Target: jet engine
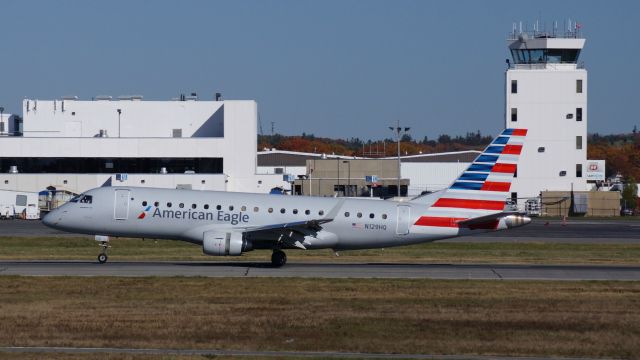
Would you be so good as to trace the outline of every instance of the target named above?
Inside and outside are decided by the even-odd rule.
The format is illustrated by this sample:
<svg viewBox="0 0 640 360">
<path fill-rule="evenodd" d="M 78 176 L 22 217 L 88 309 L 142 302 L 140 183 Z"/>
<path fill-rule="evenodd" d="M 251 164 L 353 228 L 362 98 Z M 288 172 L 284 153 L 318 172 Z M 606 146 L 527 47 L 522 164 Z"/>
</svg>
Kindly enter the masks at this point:
<svg viewBox="0 0 640 360">
<path fill-rule="evenodd" d="M 244 252 L 252 250 L 252 243 L 242 238 L 244 234 L 237 232 L 205 232 L 203 239 L 203 253 L 208 255 L 217 256 L 239 256 Z"/>
</svg>

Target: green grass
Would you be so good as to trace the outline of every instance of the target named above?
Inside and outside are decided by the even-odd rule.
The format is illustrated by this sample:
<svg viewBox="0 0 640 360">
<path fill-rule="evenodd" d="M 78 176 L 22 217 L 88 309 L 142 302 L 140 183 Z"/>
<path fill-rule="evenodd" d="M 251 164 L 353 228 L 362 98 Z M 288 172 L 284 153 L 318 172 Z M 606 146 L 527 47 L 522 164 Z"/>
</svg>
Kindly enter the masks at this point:
<svg viewBox="0 0 640 360">
<path fill-rule="evenodd" d="M 433 263 L 478 263 L 551 264 L 615 264 L 636 265 L 640 264 L 640 244 L 591 244 L 517 243 L 454 243 L 437 242 L 411 246 L 382 249 L 351 251 L 342 251 L 337 258 L 331 250 L 306 251 L 300 250 L 287 250 L 289 261 L 304 262 L 410 262 Z M 270 251 L 255 251 L 246 253 L 239 257 L 214 257 L 203 255 L 200 246 L 179 241 L 128 239 L 112 239 L 111 243 L 112 247 L 109 251 L 110 260 L 173 261 L 187 260 L 210 261 L 269 261 Z M 79 237 L 0 237 L 0 260 L 94 260 L 100 249 L 94 239 Z"/>
<path fill-rule="evenodd" d="M 640 354 L 640 282 L 592 282 L 397 280 L 365 279 L 283 279 L 276 278 L 222 279 L 196 278 L 22 277 L 0 276 L 0 346 L 40 346 L 160 348 L 301 351 L 329 351 L 395 353 L 637 358 Z"/>
</svg>

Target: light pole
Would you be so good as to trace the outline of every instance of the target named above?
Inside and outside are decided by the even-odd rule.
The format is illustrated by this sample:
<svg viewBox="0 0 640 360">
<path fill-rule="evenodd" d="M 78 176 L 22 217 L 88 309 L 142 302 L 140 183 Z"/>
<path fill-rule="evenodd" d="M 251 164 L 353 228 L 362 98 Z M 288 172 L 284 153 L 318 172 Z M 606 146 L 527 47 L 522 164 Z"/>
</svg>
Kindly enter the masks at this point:
<svg viewBox="0 0 640 360">
<path fill-rule="evenodd" d="M 121 134 L 120 130 L 121 128 L 121 109 L 118 108 L 117 110 L 118 116 L 118 138 L 120 138 Z"/>
<path fill-rule="evenodd" d="M 350 193 L 350 161 L 346 160 L 344 160 L 343 163 L 346 163 L 348 166 L 348 179 L 347 184 L 348 182 L 347 188 L 347 192 L 346 190 L 347 196 L 348 196 L 352 195 Z"/>
<path fill-rule="evenodd" d="M 391 126 L 388 128 L 393 131 L 396 136 L 397 140 L 397 169 L 398 173 L 397 184 L 397 196 L 400 197 L 401 195 L 400 185 L 401 181 L 401 167 L 400 152 L 400 148 L 401 134 L 406 134 L 410 129 L 410 127 L 404 127 L 404 128 L 400 126 L 399 120 L 397 120 L 397 124 L 395 128 Z"/>
</svg>

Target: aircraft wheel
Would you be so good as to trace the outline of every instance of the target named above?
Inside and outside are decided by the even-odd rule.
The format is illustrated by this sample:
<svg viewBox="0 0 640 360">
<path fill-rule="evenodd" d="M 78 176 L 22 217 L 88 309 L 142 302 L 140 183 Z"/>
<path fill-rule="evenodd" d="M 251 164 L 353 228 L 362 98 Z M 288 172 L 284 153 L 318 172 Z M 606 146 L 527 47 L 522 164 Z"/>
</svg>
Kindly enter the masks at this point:
<svg viewBox="0 0 640 360">
<path fill-rule="evenodd" d="M 283 251 L 279 250 L 274 250 L 271 257 L 271 262 L 274 267 L 281 267 L 285 265 L 287 261 L 287 257 L 285 253 Z"/>
<path fill-rule="evenodd" d="M 107 262 L 108 258 L 108 256 L 106 254 L 102 253 L 98 255 L 98 259 L 99 263 L 101 263 L 102 264 Z"/>
</svg>

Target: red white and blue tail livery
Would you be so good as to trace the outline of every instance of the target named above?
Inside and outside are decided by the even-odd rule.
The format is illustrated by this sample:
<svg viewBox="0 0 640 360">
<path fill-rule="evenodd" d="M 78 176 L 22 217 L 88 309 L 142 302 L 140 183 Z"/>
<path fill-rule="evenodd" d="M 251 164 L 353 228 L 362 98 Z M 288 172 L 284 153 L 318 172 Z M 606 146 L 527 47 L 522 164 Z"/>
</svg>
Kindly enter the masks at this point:
<svg viewBox="0 0 640 360">
<path fill-rule="evenodd" d="M 417 219 L 414 226 L 421 227 L 441 227 L 483 229 L 499 229 L 501 217 L 506 221 L 504 225 L 508 228 L 509 220 L 517 220 L 528 221 L 512 212 L 505 212 L 505 202 L 510 196 L 509 190 L 513 179 L 517 172 L 517 165 L 527 133 L 527 129 L 505 129 L 473 162 L 447 189 L 430 197 L 430 206 L 424 214 Z M 416 199 L 419 203 L 425 200 Z"/>
</svg>

